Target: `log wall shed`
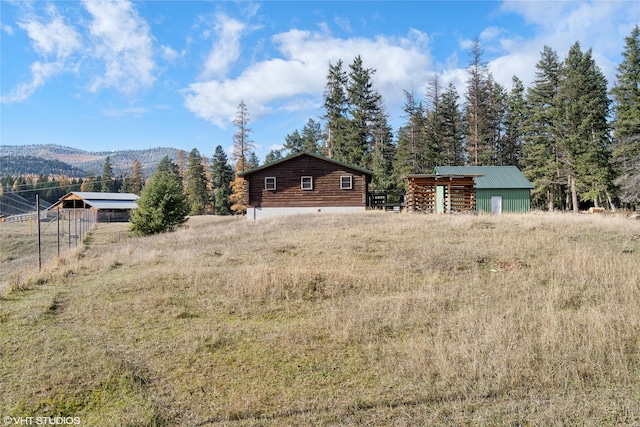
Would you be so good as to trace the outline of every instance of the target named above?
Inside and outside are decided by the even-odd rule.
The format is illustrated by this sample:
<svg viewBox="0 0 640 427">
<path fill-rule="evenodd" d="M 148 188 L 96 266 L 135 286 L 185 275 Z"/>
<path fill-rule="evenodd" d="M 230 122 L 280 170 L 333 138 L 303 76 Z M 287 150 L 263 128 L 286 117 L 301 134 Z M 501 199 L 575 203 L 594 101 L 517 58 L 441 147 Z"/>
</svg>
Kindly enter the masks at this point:
<svg viewBox="0 0 640 427">
<path fill-rule="evenodd" d="M 408 180 L 408 188 L 406 196 L 406 207 L 408 211 L 428 213 L 437 213 L 470 212 L 474 210 L 475 204 L 475 198 L 474 179 L 477 175 L 451 174 L 415 174 L 404 177 Z"/>
<path fill-rule="evenodd" d="M 528 212 L 530 208 L 530 194 L 533 186 L 516 166 L 439 166 L 435 168 L 435 173 L 444 175 L 453 174 L 465 174 L 475 176 L 475 211 L 480 212 L 488 212 L 498 214 L 512 212 Z"/>
<path fill-rule="evenodd" d="M 238 174 L 243 177 L 247 186 L 247 218 L 252 220 L 275 216 L 306 213 L 341 212 L 366 211 L 368 186 L 373 175 L 372 171 L 308 152 L 302 152 L 288 156 L 282 159 Z"/>
<path fill-rule="evenodd" d="M 89 192 L 70 192 L 61 198 L 47 210 L 80 211 L 91 210 L 95 212 L 97 216 L 97 222 L 125 222 L 129 221 L 131 211 L 137 207 L 137 201 L 140 197 L 131 193 L 111 193 Z"/>
</svg>

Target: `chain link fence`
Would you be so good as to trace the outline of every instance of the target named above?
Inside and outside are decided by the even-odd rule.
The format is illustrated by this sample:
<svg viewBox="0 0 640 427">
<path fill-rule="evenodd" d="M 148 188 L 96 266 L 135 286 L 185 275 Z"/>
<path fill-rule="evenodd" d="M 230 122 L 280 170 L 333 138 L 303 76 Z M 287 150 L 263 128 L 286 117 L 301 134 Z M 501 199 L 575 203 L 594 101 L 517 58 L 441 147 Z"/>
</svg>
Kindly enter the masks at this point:
<svg viewBox="0 0 640 427">
<path fill-rule="evenodd" d="M 65 252 L 79 247 L 88 232 L 97 223 L 97 211 L 90 209 L 61 209 L 37 211 L 6 217 L 0 224 L 0 295 L 9 287 L 22 284 L 28 276 L 38 272 L 45 264 L 59 257 Z"/>
</svg>

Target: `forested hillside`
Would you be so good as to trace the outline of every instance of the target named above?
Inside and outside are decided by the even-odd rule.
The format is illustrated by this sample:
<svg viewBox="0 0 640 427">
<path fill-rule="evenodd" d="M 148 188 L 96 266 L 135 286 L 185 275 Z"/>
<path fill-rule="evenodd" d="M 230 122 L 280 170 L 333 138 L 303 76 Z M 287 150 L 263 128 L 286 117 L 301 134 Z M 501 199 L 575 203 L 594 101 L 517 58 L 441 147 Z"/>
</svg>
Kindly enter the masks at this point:
<svg viewBox="0 0 640 427">
<path fill-rule="evenodd" d="M 0 146 L 0 156 L 35 157 L 46 160 L 55 160 L 66 163 L 85 172 L 82 176 L 91 171 L 98 175 L 102 169 L 106 158 L 110 157 L 114 174 L 118 176 L 129 172 L 135 160 L 139 160 L 142 165 L 143 174 L 149 177 L 163 157 L 167 156 L 172 159 L 176 160 L 178 150 L 173 148 L 155 148 L 140 150 L 90 152 L 62 146 L 50 145 L 44 145 Z M 33 170 L 23 170 L 20 174 L 48 174 L 33 164 Z"/>
<path fill-rule="evenodd" d="M 38 173 L 44 175 L 63 175 L 71 177 L 82 177 L 86 175 L 85 171 L 69 164 L 58 160 L 53 160 L 30 156 L 2 156 L 0 159 L 0 176 L 10 175 L 13 176 L 26 175 Z"/>
</svg>

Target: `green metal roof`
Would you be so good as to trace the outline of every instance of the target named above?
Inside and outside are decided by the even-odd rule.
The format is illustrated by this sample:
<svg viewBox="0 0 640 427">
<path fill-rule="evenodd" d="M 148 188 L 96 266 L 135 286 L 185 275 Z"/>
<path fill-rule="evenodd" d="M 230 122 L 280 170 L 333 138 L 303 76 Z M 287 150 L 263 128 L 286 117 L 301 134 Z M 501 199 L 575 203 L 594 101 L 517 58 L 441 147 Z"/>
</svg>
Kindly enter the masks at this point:
<svg viewBox="0 0 640 427">
<path fill-rule="evenodd" d="M 303 155 L 307 155 L 313 157 L 336 164 L 345 167 L 362 172 L 369 175 L 373 175 L 373 172 L 367 169 L 357 166 L 342 162 L 323 156 L 306 151 L 296 153 L 292 154 L 286 157 L 270 163 L 251 169 L 245 171 L 238 174 L 238 176 L 245 176 L 253 173 L 270 167 L 289 160 Z"/>
<path fill-rule="evenodd" d="M 483 175 L 475 178 L 476 189 L 533 189 L 533 186 L 516 166 L 438 166 L 434 168 L 435 174 L 451 174 L 470 175 L 474 174 Z"/>
</svg>

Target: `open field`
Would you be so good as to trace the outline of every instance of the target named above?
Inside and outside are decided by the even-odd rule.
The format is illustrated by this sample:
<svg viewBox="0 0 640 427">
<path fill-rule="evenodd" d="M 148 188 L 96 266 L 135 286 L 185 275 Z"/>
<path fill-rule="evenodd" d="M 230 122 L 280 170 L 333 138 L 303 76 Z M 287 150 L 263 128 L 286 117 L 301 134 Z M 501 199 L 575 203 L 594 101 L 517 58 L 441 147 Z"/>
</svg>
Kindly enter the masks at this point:
<svg viewBox="0 0 640 427">
<path fill-rule="evenodd" d="M 612 216 L 543 214 L 489 216 L 461 215 L 415 215 L 372 212 L 339 216 L 305 216 L 252 223 L 236 218 L 192 217 L 188 229 L 160 236 L 133 238 L 126 234 L 126 224 L 101 224 L 88 236 L 85 246 L 48 265 L 43 272 L 0 298 L 0 416 L 78 416 L 84 425 L 160 426 L 257 425 L 640 425 L 640 222 Z"/>
</svg>

